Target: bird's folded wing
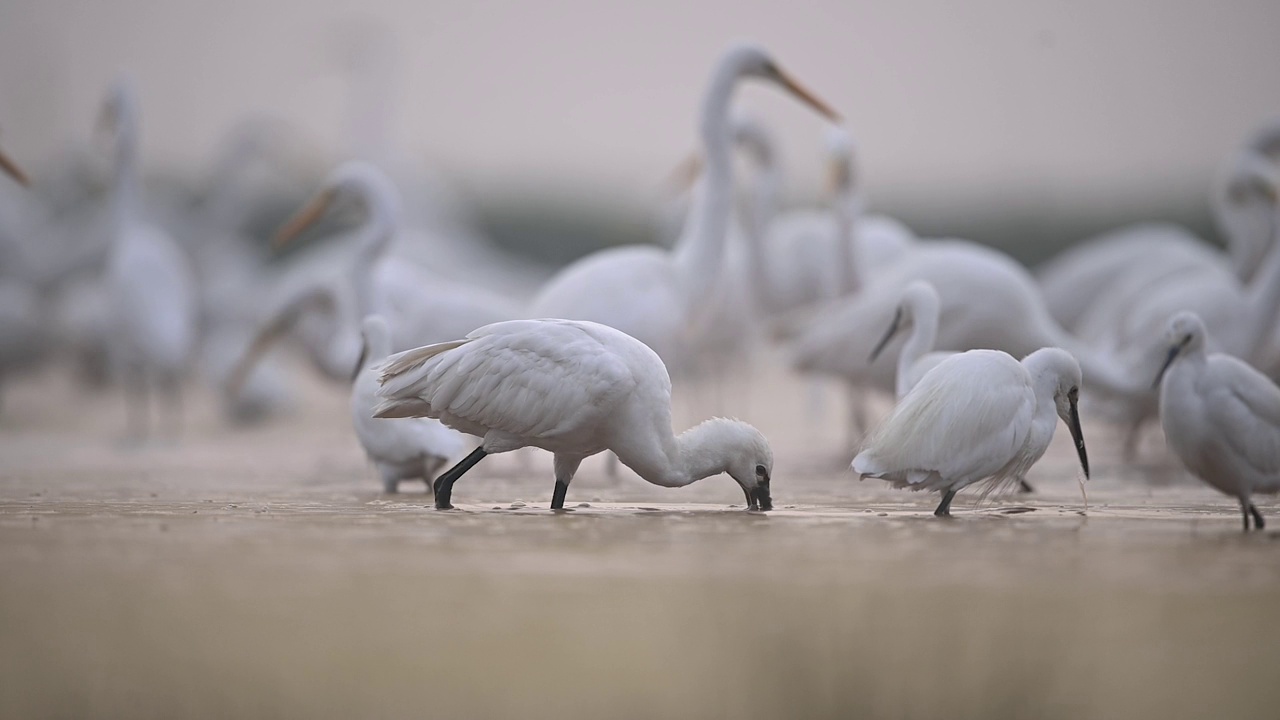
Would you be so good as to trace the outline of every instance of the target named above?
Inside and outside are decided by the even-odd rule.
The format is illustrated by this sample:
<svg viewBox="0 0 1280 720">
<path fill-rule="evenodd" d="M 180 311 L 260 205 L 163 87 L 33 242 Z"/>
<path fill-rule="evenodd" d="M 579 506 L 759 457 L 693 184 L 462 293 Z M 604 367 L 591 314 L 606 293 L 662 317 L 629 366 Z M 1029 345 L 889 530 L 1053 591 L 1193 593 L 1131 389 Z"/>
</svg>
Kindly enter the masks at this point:
<svg viewBox="0 0 1280 720">
<path fill-rule="evenodd" d="M 614 406 L 634 389 L 636 382 L 625 362 L 594 338 L 573 325 L 530 321 L 513 321 L 491 325 L 471 333 L 466 340 L 430 346 L 392 356 L 384 366 L 381 396 L 395 400 L 416 400 L 430 407 L 427 415 L 464 429 L 488 428 L 528 437 L 548 437 L 602 420 Z"/>
<path fill-rule="evenodd" d="M 972 376 L 959 381 L 947 372 L 948 367 L 959 371 L 963 366 L 949 359 L 925 376 L 902 401 L 870 440 L 879 466 L 894 471 L 935 471 L 948 478 L 955 478 L 958 473 L 973 474 L 980 477 L 994 473 L 1004 466 L 1026 442 L 1035 408 L 1035 395 L 1024 379 L 995 367 L 994 374 Z"/>
<path fill-rule="evenodd" d="M 1230 356 L 1216 355 L 1210 358 L 1211 372 L 1222 380 L 1223 393 L 1208 402 L 1209 422 L 1221 429 L 1228 445 L 1257 471 L 1265 475 L 1280 475 L 1280 389 L 1267 378 L 1242 361 Z"/>
</svg>

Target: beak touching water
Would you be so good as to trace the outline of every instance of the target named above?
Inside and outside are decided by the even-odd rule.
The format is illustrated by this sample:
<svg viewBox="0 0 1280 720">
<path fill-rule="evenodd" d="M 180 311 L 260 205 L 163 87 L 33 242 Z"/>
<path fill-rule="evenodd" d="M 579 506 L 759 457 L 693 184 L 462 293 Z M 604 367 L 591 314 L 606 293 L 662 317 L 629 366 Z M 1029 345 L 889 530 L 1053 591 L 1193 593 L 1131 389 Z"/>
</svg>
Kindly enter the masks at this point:
<svg viewBox="0 0 1280 720">
<path fill-rule="evenodd" d="M 769 511 L 773 509 L 770 488 L 770 477 L 766 473 L 763 478 L 759 480 L 754 488 L 748 489 L 744 488 L 747 504 L 747 510 L 752 511 Z"/>
<path fill-rule="evenodd" d="M 841 116 L 825 102 L 820 99 L 807 89 L 801 85 L 789 75 L 779 68 L 774 73 L 778 82 L 801 101 L 809 105 L 816 111 L 830 120 L 837 123 L 842 121 Z"/>
<path fill-rule="evenodd" d="M 1080 424 L 1078 409 L 1078 393 L 1073 391 L 1069 398 L 1069 427 L 1086 480 L 1090 475 L 1088 460 L 1085 444 Z"/>
<path fill-rule="evenodd" d="M 320 193 L 289 220 L 274 236 L 272 240 L 273 247 L 278 250 L 286 246 L 321 217 L 332 202 L 334 194 L 332 190 L 325 190 Z"/>
<path fill-rule="evenodd" d="M 873 363 L 898 331 L 902 318 L 902 310 L 900 306 L 896 311 L 893 321 L 885 334 L 873 349 L 868 360 L 868 364 Z"/>
</svg>

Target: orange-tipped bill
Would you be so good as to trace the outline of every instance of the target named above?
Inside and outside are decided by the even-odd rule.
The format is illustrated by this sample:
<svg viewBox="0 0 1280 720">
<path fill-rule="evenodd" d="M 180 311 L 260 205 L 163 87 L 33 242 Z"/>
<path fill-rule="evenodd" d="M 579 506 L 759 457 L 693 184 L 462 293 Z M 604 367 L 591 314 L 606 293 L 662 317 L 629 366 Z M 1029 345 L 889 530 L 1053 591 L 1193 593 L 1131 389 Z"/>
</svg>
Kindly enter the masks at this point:
<svg viewBox="0 0 1280 720">
<path fill-rule="evenodd" d="M 669 173 L 665 184 L 678 193 L 686 191 L 693 186 L 702 172 L 703 164 L 701 155 L 697 153 L 691 153 Z"/>
<path fill-rule="evenodd" d="M 30 186 L 30 179 L 18 165 L 0 149 L 0 168 L 17 182 L 25 187 Z"/>
<path fill-rule="evenodd" d="M 809 105 L 819 113 L 834 122 L 841 122 L 842 118 L 834 109 L 803 86 L 779 68 L 776 72 L 778 81 L 789 91 L 799 99 Z"/>
<path fill-rule="evenodd" d="M 333 190 L 325 190 L 320 193 L 289 220 L 285 225 L 280 228 L 274 236 L 272 242 L 273 247 L 278 250 L 286 246 L 305 230 L 316 222 L 324 213 L 333 199 Z"/>
</svg>

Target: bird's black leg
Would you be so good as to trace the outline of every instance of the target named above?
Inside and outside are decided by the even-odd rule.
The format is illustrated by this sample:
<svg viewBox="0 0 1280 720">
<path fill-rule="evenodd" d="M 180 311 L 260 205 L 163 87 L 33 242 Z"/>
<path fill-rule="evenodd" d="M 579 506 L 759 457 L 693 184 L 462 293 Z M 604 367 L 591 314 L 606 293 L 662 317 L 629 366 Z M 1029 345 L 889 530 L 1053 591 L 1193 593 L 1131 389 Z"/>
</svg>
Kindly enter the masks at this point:
<svg viewBox="0 0 1280 720">
<path fill-rule="evenodd" d="M 1263 516 L 1251 501 L 1248 505 L 1248 513 L 1253 515 L 1255 529 L 1262 530 L 1265 528 L 1265 522 Z"/>
<path fill-rule="evenodd" d="M 551 508 L 553 510 L 562 510 L 563 508 L 568 488 L 568 484 L 561 481 L 557 480 L 555 484 Z"/>
<path fill-rule="evenodd" d="M 448 471 L 435 480 L 433 487 L 435 492 L 435 508 L 440 509 L 453 509 L 450 501 L 453 484 L 465 473 L 487 455 L 483 447 L 478 447 Z"/>
<path fill-rule="evenodd" d="M 1019 491 L 1023 493 L 1031 493 L 1035 492 L 1034 488 L 1023 478 L 1020 478 L 1019 481 L 1020 486 Z"/>
<path fill-rule="evenodd" d="M 950 517 L 950 506 L 952 501 L 956 494 L 956 490 L 952 489 L 948 489 L 944 494 L 941 502 L 935 511 L 934 514 L 939 517 Z"/>
</svg>

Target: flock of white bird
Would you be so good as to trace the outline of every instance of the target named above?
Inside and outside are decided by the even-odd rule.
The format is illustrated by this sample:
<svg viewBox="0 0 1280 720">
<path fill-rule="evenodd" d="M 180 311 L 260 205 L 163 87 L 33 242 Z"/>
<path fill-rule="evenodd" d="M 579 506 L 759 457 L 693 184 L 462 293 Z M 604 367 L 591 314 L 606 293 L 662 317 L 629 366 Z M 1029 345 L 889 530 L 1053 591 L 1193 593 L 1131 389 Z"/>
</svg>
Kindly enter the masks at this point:
<svg viewBox="0 0 1280 720">
<path fill-rule="evenodd" d="M 961 239 L 919 239 L 902 222 L 865 212 L 852 141 L 838 115 L 755 45 L 738 45 L 719 58 L 699 107 L 697 181 L 670 249 L 657 245 L 615 247 L 590 254 L 548 278 L 521 276 L 513 262 L 476 237 L 429 185 L 390 166 L 387 149 L 340 164 L 266 244 L 245 235 L 255 215 L 267 211 L 254 189 L 299 186 L 282 158 L 283 132 L 259 127 L 241 131 L 215 163 L 202 200 L 188 203 L 141 182 L 139 103 L 127 78 L 110 88 L 98 126 L 110 169 L 106 203 L 96 202 L 95 173 L 74 162 L 23 191 L 0 193 L 0 378 L 39 364 L 54 351 L 73 357 L 87 382 L 115 380 L 126 396 L 132 438 L 148 437 L 154 396 L 169 415 L 158 427 L 178 431 L 183 384 L 194 369 L 218 392 L 232 421 L 263 420 L 289 403 L 289 380 L 275 347 L 287 341 L 333 382 L 350 383 L 354 430 L 389 493 L 406 480 L 423 480 L 445 510 L 457 480 L 485 456 L 532 446 L 554 453 L 553 509 L 560 510 L 582 459 L 607 450 L 649 483 L 674 488 L 723 472 L 740 484 L 749 510 L 772 510 L 773 453 L 763 434 L 744 422 L 716 417 L 676 435 L 672 426 L 670 375 L 719 374 L 768 343 L 784 343 L 796 372 L 837 377 L 847 386 L 856 423 L 869 390 L 891 394 L 897 405 L 856 447 L 852 471 L 902 487 L 941 492 L 937 515 L 948 515 L 956 492 L 975 483 L 992 493 L 1018 486 L 1046 450 L 1060 418 L 1068 425 L 1086 478 L 1090 474 L 1078 407 L 1127 426 L 1132 450 L 1144 421 L 1159 417 L 1168 445 L 1192 473 L 1240 502 L 1246 530 L 1265 524 L 1251 495 L 1280 491 L 1280 391 L 1269 377 L 1280 371 L 1280 210 L 1280 124 L 1266 127 L 1239 148 L 1211 197 L 1226 253 L 1171 225 L 1139 224 L 1084 241 L 1032 272 L 997 250 Z M 780 211 L 781 175 L 774 138 L 760 119 L 734 113 L 735 90 L 749 78 L 770 83 L 828 119 L 829 206 L 823 210 Z M 31 183 L 10 158 L 0 153 L 0 168 L 23 186 Z M 298 237 L 337 236 L 280 257 Z M 750 171 L 734 182 L 738 149 Z"/>
</svg>

